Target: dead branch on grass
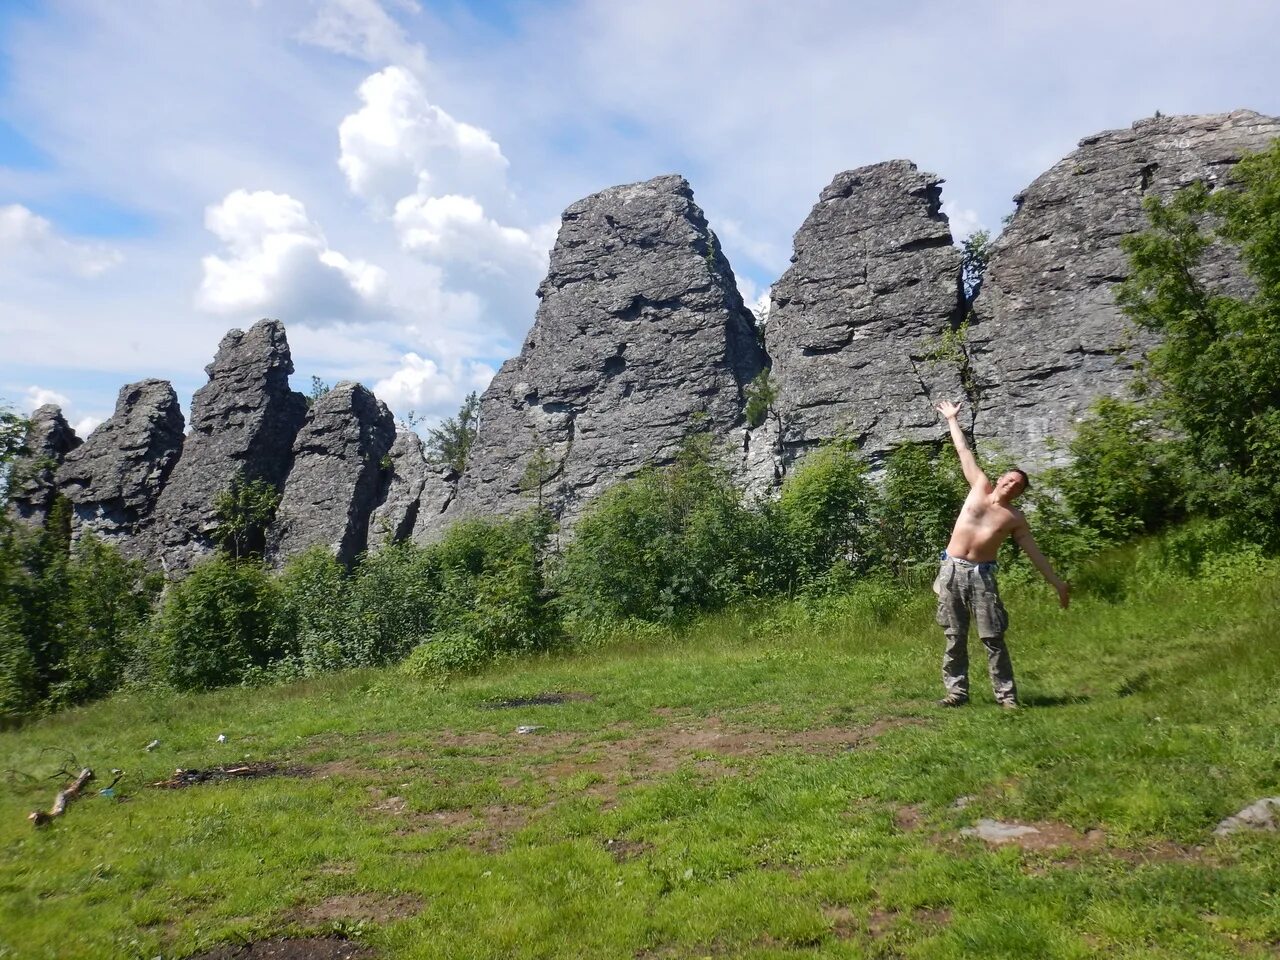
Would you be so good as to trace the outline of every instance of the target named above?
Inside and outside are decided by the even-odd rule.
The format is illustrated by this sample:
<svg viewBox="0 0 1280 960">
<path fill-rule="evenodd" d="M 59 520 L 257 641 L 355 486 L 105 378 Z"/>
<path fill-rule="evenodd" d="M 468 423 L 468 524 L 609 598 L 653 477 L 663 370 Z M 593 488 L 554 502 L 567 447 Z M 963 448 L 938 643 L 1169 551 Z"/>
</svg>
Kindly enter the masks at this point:
<svg viewBox="0 0 1280 960">
<path fill-rule="evenodd" d="M 36 810 L 27 817 L 37 828 L 50 822 L 64 813 L 68 804 L 79 796 L 85 784 L 94 778 L 92 770 L 88 768 L 84 768 L 70 785 L 57 793 L 53 804 L 48 812 Z"/>
</svg>

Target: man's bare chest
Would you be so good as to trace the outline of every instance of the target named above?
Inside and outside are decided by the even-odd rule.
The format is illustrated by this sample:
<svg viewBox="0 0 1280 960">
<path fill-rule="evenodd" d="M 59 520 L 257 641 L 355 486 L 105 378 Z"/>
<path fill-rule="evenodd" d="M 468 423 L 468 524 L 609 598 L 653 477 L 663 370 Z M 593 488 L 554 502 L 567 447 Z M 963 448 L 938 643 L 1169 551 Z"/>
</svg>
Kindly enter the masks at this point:
<svg viewBox="0 0 1280 960">
<path fill-rule="evenodd" d="M 1012 511 L 998 506 L 993 506 L 983 501 L 968 501 L 962 509 L 962 516 L 966 524 L 972 528 L 995 533 L 1012 529 L 1016 518 Z"/>
</svg>

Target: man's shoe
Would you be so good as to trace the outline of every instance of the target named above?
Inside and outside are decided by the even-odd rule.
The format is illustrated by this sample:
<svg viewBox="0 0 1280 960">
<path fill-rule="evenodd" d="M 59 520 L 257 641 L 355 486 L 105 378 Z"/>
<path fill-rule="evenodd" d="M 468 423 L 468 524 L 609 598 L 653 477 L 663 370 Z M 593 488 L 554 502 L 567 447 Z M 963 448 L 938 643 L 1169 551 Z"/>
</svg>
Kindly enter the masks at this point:
<svg viewBox="0 0 1280 960">
<path fill-rule="evenodd" d="M 954 694 L 951 694 L 936 702 L 939 707 L 950 708 L 965 706 L 968 702 L 968 698 Z"/>
</svg>

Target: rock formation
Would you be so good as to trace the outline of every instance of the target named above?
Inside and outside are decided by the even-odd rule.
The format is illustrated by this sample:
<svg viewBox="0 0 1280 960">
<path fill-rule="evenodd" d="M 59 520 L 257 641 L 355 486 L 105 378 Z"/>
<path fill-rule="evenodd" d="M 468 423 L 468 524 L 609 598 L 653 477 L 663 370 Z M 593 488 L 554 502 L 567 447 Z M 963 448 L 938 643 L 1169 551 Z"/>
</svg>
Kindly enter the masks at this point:
<svg viewBox="0 0 1280 960">
<path fill-rule="evenodd" d="M 743 389 L 763 367 L 764 359 L 730 267 L 683 177 L 665 176 L 641 183 L 612 188 L 575 203 L 566 210 L 547 274 L 539 289 L 540 307 L 520 355 L 504 364 L 481 399 L 480 428 L 454 502 L 423 535 L 461 515 L 511 515 L 538 499 L 569 524 L 586 500 L 649 463 L 671 461 L 686 434 L 704 429 L 722 438 L 740 426 Z"/>
<path fill-rule="evenodd" d="M 67 454 L 76 449 L 82 442 L 68 424 L 57 405 L 47 404 L 39 407 L 30 415 L 24 442 L 24 453 L 13 462 L 9 485 L 9 514 L 15 520 L 34 527 L 43 526 L 57 494 L 56 472 Z"/>
<path fill-rule="evenodd" d="M 931 405 L 939 398 L 961 396 L 956 366 L 939 359 L 943 335 L 961 320 L 960 251 L 954 246 L 946 216 L 940 210 L 940 179 L 905 160 L 893 160 L 837 174 L 796 234 L 792 264 L 773 287 L 766 338 L 787 460 L 812 446 L 839 436 L 858 440 L 873 459 L 900 442 L 938 439 L 938 419 Z"/>
<path fill-rule="evenodd" d="M 293 462 L 268 539 L 268 555 L 276 564 L 316 544 L 327 546 L 341 563 L 349 567 L 366 548 L 371 515 L 384 488 L 384 477 L 389 471 L 389 455 L 396 436 L 395 420 L 388 408 L 360 383 L 342 382 L 314 402 L 293 445 Z"/>
<path fill-rule="evenodd" d="M 1051 460 L 1045 439 L 1066 440 L 1092 400 L 1101 395 L 1122 396 L 1133 377 L 1133 363 L 1152 342 L 1150 335 L 1134 330 L 1114 302 L 1114 287 L 1129 274 L 1120 238 L 1147 228 L 1142 202 L 1151 193 L 1166 198 L 1197 179 L 1219 187 L 1242 155 L 1265 148 L 1280 132 L 1280 120 L 1244 110 L 1219 115 L 1159 117 L 1081 139 L 1078 149 L 1038 178 L 1015 199 L 1017 211 L 995 244 L 985 282 L 975 305 L 975 320 L 967 338 L 977 385 L 975 435 L 981 440 L 992 440 L 1031 466 Z M 1206 279 L 1219 285 L 1241 275 L 1228 251 L 1219 249 L 1206 265 Z"/>
<path fill-rule="evenodd" d="M 426 460 L 423 441 L 415 432 L 403 430 L 397 433 L 388 455 L 389 470 L 384 471 L 383 491 L 377 506 L 371 514 L 367 538 L 367 549 L 372 552 L 390 543 L 408 539 L 411 535 L 418 518 L 421 495 L 432 469 Z"/>
<path fill-rule="evenodd" d="M 174 575 L 184 573 L 215 549 L 217 497 L 231 489 L 234 480 L 261 480 L 281 489 L 291 463 L 293 443 L 307 411 L 304 395 L 290 390 L 287 378 L 294 368 L 282 323 L 264 319 L 245 331 L 234 329 L 222 339 L 213 363 L 205 368 L 210 380 L 194 394 L 191 415 L 191 432 L 157 504 L 152 536 L 167 571 Z"/>
<path fill-rule="evenodd" d="M 148 379 L 121 388 L 113 415 L 96 428 L 85 443 L 68 454 L 57 476 L 61 491 L 73 504 L 73 534 L 77 537 L 87 532 L 114 544 L 127 555 L 141 556 L 146 549 L 142 539 L 136 536 L 148 522 L 161 491 L 183 448 L 184 419 L 174 390 L 166 380 Z"/>
<path fill-rule="evenodd" d="M 789 463 L 815 445 L 840 436 L 858 440 L 873 462 L 900 442 L 944 439 L 933 401 L 968 391 L 974 432 L 1035 467 L 1051 458 L 1046 439 L 1065 439 L 1095 396 L 1123 394 L 1150 336 L 1132 329 L 1114 303 L 1114 287 L 1128 273 L 1121 238 L 1145 229 L 1144 197 L 1165 196 L 1198 179 L 1220 188 L 1241 156 L 1280 138 L 1280 119 L 1239 111 L 1214 116 L 1159 117 L 1089 137 L 1017 197 L 1018 209 L 996 244 L 961 350 L 942 339 L 963 320 L 959 253 L 940 207 L 940 179 L 901 159 L 840 173 L 796 233 L 792 264 L 774 286 L 764 352 L 719 245 L 684 178 L 668 176 L 603 191 L 570 206 L 563 216 L 533 326 L 519 355 L 505 363 L 481 399 L 479 431 L 462 475 L 426 462 L 419 437 L 396 433 L 387 408 L 362 386 L 342 383 L 307 411 L 305 399 L 287 386 L 292 363 L 282 324 L 268 320 L 227 334 L 194 399 L 187 440 L 173 391 L 164 381 L 141 381 L 122 390 L 115 412 L 82 447 L 56 407 L 44 406 L 31 417 L 30 454 L 14 466 L 10 512 L 27 523 L 44 523 L 59 484 L 74 504 L 76 531 L 92 530 L 134 555 L 157 558 L 176 577 L 215 549 L 219 498 L 238 482 L 261 480 L 283 493 L 267 551 L 275 563 L 311 545 L 324 544 L 343 562 L 401 538 L 430 542 L 457 518 L 511 516 L 540 501 L 569 529 L 588 500 L 649 464 L 669 463 L 690 433 L 705 432 L 731 460 L 738 481 L 756 493 L 777 485 Z M 766 366 L 778 396 L 764 425 L 746 429 L 743 393 Z M 1202 278 L 1217 289 L 1239 293 L 1249 286 L 1230 249 L 1213 248 Z"/>
</svg>

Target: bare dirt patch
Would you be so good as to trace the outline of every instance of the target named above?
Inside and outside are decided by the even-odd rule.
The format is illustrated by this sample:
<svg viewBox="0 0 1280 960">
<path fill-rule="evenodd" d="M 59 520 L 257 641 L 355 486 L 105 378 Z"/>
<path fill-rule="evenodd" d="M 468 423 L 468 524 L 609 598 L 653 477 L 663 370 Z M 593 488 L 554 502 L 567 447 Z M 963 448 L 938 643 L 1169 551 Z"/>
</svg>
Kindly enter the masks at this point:
<svg viewBox="0 0 1280 960">
<path fill-rule="evenodd" d="M 708 782 L 737 773 L 744 762 L 782 754 L 833 755 L 864 748 L 891 729 L 924 722 L 914 718 L 889 718 L 861 727 L 828 727 L 797 731 L 766 730 L 733 725 L 718 716 L 671 715 L 665 725 L 648 728 L 625 726 L 586 731 L 542 730 L 523 735 L 510 732 L 445 730 L 435 735 L 436 748 L 383 754 L 382 760 L 398 758 L 420 769 L 444 758 L 476 764 L 478 775 L 486 767 L 507 765 L 497 778 L 504 788 L 514 789 L 532 781 L 549 789 L 548 807 L 569 797 L 588 797 L 608 811 L 626 788 L 652 783 L 683 769 Z M 522 829 L 539 810 L 524 806 L 496 805 L 477 810 L 439 811 L 427 814 L 408 813 L 403 799 L 373 787 L 370 806 L 376 812 L 406 817 L 405 831 L 459 828 L 470 831 L 468 843 L 487 850 L 502 849 L 512 833 Z M 383 771 L 382 777 L 396 776 L 395 771 Z"/>
<path fill-rule="evenodd" d="M 1205 860 L 1204 848 L 1183 846 L 1169 841 L 1155 841 L 1139 849 L 1109 848 L 1104 830 L 1094 828 L 1081 832 L 1063 823 L 1048 821 L 1037 821 L 1026 824 L 1012 822 L 980 821 L 978 826 L 961 832 L 977 838 L 992 846 L 1013 845 L 1024 851 L 1052 855 L 1058 866 L 1081 866 L 1089 855 L 1105 856 L 1135 865 L 1153 862 L 1200 862 Z M 987 836 L 982 833 L 994 826 Z"/>
<path fill-rule="evenodd" d="M 639 858 L 653 849 L 652 844 L 646 842 L 615 838 L 607 840 L 604 844 L 605 849 L 609 852 L 616 862 L 622 863 Z"/>
<path fill-rule="evenodd" d="M 368 948 L 338 937 L 312 937 L 308 938 L 280 938 L 235 945 L 225 945 L 189 958 L 189 960 L 371 960 L 377 955 Z"/>
<path fill-rule="evenodd" d="M 923 821 L 923 809 L 917 805 L 907 805 L 894 810 L 894 824 L 900 831 L 909 832 L 919 829 Z"/>
<path fill-rule="evenodd" d="M 318 924 L 336 921 L 366 921 L 382 924 L 417 915 L 423 910 L 424 902 L 416 896 L 405 894 L 391 896 L 367 893 L 333 895 L 318 903 L 298 907 L 287 915 L 286 920 L 306 924 Z"/>
</svg>

